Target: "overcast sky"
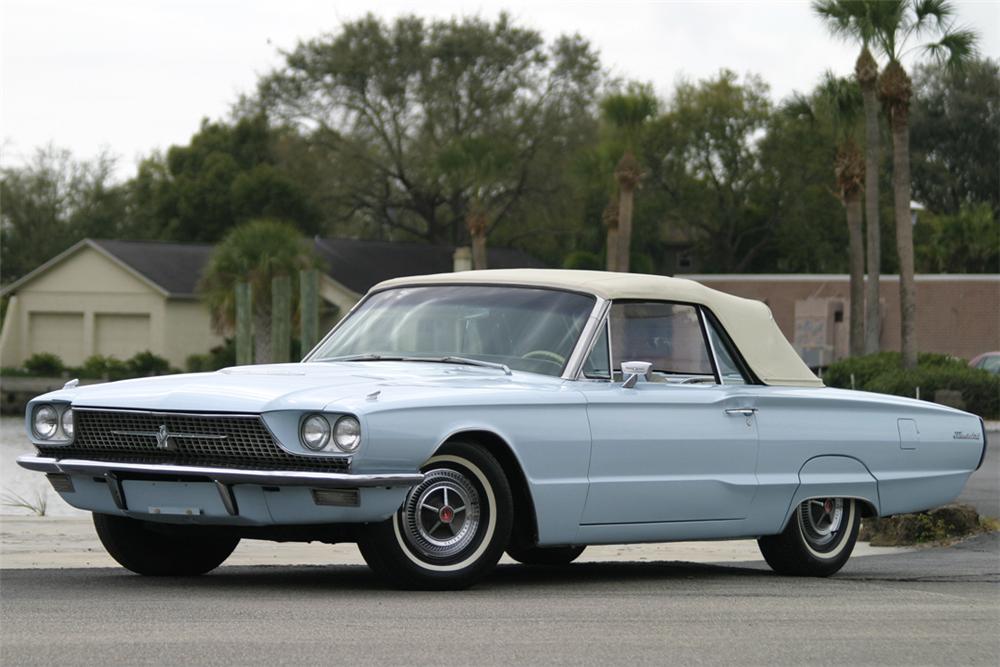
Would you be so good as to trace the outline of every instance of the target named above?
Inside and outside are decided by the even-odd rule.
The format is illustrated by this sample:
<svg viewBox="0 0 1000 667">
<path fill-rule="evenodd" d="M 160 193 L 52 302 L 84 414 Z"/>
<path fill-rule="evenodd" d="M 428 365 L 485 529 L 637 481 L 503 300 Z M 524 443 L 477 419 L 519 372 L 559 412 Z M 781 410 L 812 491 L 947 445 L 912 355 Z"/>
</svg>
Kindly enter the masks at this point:
<svg viewBox="0 0 1000 667">
<path fill-rule="evenodd" d="M 138 159 L 153 150 L 187 142 L 204 117 L 222 118 L 241 92 L 251 92 L 259 75 L 281 64 L 280 49 L 291 49 L 298 41 L 336 30 L 339 24 L 371 11 L 387 19 L 405 13 L 444 18 L 474 14 L 493 19 L 504 8 L 522 25 L 539 29 L 547 38 L 578 31 L 601 52 L 603 63 L 617 75 L 651 82 L 664 97 L 678 77 L 703 78 L 724 67 L 763 75 L 777 100 L 796 90 L 809 90 L 826 67 L 847 75 L 851 71 L 858 48 L 834 41 L 812 15 L 807 1 L 703 2 L 456 2 L 446 0 L 355 2 L 329 0 L 1 0 L 0 135 L 3 140 L 2 165 L 16 165 L 45 143 L 68 148 L 79 158 L 92 158 L 103 146 L 121 157 L 119 177 L 130 176 Z M 978 30 L 982 54 L 1000 58 L 1000 1 L 958 1 L 958 22 Z"/>
</svg>

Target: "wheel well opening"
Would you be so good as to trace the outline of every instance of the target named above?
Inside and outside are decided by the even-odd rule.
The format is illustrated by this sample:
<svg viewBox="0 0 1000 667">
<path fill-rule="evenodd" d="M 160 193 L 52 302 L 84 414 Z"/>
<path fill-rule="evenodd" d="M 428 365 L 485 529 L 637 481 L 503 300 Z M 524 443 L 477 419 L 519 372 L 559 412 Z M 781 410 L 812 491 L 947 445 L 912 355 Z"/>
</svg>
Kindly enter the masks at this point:
<svg viewBox="0 0 1000 667">
<path fill-rule="evenodd" d="M 514 508 L 514 514 L 511 540 L 530 545 L 537 543 L 537 521 L 534 506 L 526 479 L 520 465 L 506 441 L 496 434 L 488 431 L 466 431 L 454 434 L 443 444 L 451 442 L 463 442 L 483 447 L 493 455 L 501 466 L 506 476 L 511 489 Z"/>
</svg>

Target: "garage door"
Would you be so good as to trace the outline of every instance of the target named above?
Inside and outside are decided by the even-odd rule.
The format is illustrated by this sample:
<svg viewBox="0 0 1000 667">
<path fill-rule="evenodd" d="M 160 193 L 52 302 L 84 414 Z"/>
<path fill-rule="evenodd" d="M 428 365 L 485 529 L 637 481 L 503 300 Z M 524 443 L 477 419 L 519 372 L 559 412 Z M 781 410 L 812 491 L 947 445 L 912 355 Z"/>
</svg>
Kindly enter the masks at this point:
<svg viewBox="0 0 1000 667">
<path fill-rule="evenodd" d="M 136 353 L 150 349 L 150 318 L 148 314 L 96 314 L 95 319 L 95 346 L 97 354 L 115 357 L 122 360 L 128 359 Z"/>
<path fill-rule="evenodd" d="M 48 313 L 30 312 L 29 317 L 29 346 L 30 354 L 41 353 L 51 353 L 60 357 L 66 365 L 80 365 L 85 357 L 83 340 L 84 318 L 82 313 Z"/>
</svg>

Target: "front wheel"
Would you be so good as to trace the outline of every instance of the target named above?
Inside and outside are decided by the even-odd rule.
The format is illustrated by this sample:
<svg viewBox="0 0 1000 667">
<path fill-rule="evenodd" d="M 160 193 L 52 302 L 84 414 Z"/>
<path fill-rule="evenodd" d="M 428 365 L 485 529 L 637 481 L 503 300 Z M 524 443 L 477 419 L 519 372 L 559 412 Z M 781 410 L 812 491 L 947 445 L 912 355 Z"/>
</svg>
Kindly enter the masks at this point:
<svg viewBox="0 0 1000 667">
<path fill-rule="evenodd" d="M 400 509 L 390 519 L 366 527 L 359 539 L 358 545 L 363 557 L 372 570 L 395 586 L 403 588 L 444 590 L 468 587 L 490 571 L 497 563 L 509 538 L 513 514 L 512 494 L 502 468 L 490 453 L 479 447 L 464 443 L 450 443 L 444 447 L 421 468 L 426 478 L 409 492 Z"/>
<path fill-rule="evenodd" d="M 850 557 L 857 540 L 860 524 L 860 516 L 856 500 L 848 498 L 819 498 L 806 500 L 799 505 L 785 530 L 779 535 L 761 537 L 758 541 L 759 548 L 770 567 L 779 574 L 798 576 L 829 576 L 840 570 Z"/>
<path fill-rule="evenodd" d="M 191 576 L 200 575 L 216 568 L 229 557 L 239 543 L 239 538 L 213 534 L 210 530 L 199 526 L 166 526 L 124 517 L 93 513 L 93 519 L 97 534 L 108 553 L 122 566 L 138 574 L 149 576 Z"/>
</svg>

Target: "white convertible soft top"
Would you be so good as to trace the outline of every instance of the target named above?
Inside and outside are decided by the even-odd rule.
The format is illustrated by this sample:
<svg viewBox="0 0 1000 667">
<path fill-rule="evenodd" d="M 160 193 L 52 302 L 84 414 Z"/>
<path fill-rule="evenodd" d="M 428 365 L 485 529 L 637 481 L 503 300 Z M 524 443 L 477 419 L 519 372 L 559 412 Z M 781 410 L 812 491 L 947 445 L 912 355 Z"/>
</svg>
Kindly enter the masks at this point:
<svg viewBox="0 0 1000 667">
<path fill-rule="evenodd" d="M 694 281 L 654 275 L 592 271 L 541 269 L 504 269 L 458 272 L 396 278 L 377 284 L 371 291 L 407 285 L 452 284 L 495 284 L 546 287 L 588 293 L 607 299 L 632 299 L 677 301 L 704 305 L 717 317 L 755 374 L 766 384 L 807 387 L 822 387 L 823 383 L 808 368 L 785 338 L 775 322 L 768 307 L 762 302 L 738 297 L 712 289 Z"/>
</svg>

